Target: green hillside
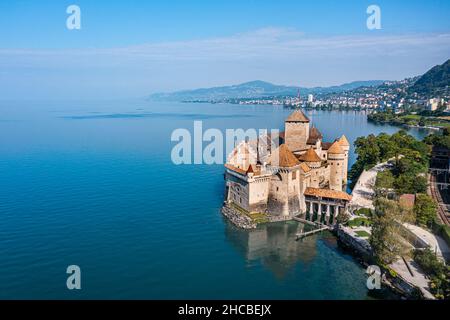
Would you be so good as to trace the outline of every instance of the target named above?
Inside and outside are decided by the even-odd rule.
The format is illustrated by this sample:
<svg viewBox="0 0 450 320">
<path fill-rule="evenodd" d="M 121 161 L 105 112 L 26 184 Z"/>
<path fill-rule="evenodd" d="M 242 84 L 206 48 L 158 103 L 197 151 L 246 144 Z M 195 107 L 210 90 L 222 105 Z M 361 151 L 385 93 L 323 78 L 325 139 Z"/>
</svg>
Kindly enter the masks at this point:
<svg viewBox="0 0 450 320">
<path fill-rule="evenodd" d="M 450 94 L 450 59 L 443 64 L 435 66 L 418 79 L 408 90 L 411 93 L 417 92 L 418 94 L 428 96 L 428 97 L 435 96 L 444 96 Z"/>
</svg>

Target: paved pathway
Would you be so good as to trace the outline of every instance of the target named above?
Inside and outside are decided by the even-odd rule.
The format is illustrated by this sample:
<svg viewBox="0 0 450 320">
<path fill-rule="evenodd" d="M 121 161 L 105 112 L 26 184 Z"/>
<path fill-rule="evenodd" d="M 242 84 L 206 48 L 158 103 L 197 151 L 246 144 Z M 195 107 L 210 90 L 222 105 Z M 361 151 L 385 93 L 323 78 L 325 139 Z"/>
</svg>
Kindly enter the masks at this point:
<svg viewBox="0 0 450 320">
<path fill-rule="evenodd" d="M 416 262 L 412 260 L 408 259 L 407 262 L 413 274 L 412 276 L 408 269 L 403 259 L 400 258 L 389 266 L 398 273 L 398 275 L 409 283 L 417 287 L 421 291 L 425 298 L 430 299 L 435 299 L 433 295 L 429 291 L 429 281 L 424 273 L 420 269 Z"/>
<path fill-rule="evenodd" d="M 436 253 L 438 257 L 445 260 L 450 258 L 450 249 L 445 240 L 429 231 L 418 226 L 407 223 L 404 223 L 403 226 L 413 233 L 429 246 L 430 249 Z"/>
<path fill-rule="evenodd" d="M 374 189 L 377 175 L 379 171 L 384 171 L 391 167 L 391 166 L 388 162 L 384 162 L 377 165 L 368 171 L 364 170 L 360 176 L 352 192 L 352 199 L 349 204 L 351 209 L 364 208 L 374 209 L 373 202 L 373 198 L 375 195 Z"/>
</svg>

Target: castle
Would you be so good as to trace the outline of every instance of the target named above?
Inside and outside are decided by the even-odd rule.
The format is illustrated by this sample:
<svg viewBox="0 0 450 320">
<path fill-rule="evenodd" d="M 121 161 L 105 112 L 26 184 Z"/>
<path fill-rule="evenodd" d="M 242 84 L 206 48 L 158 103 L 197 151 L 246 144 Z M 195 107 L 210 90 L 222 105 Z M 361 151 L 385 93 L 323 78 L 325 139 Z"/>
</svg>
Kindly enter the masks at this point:
<svg viewBox="0 0 450 320">
<path fill-rule="evenodd" d="M 310 121 L 301 110 L 295 110 L 285 121 L 285 131 L 280 133 L 277 138 L 269 134 L 254 141 L 243 141 L 237 145 L 229 156 L 225 165 L 226 195 L 225 203 L 247 213 L 261 213 L 267 215 L 271 221 L 287 220 L 299 215 L 308 220 L 327 224 L 331 224 L 335 222 L 338 215 L 345 211 L 351 196 L 344 191 L 347 181 L 348 161 L 350 144 L 344 135 L 332 142 L 323 142 L 323 136 L 317 128 L 310 125 Z"/>
</svg>

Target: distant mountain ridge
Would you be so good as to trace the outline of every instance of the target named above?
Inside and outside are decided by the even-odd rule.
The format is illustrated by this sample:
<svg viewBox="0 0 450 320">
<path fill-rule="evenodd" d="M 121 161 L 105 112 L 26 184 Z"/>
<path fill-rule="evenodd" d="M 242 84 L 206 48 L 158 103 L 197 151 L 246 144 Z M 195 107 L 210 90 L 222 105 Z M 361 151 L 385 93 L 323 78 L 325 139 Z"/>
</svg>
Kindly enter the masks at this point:
<svg viewBox="0 0 450 320">
<path fill-rule="evenodd" d="M 183 101 L 205 101 L 231 99 L 260 98 L 278 96 L 296 96 L 300 89 L 301 95 L 310 94 L 340 92 L 354 89 L 365 86 L 376 86 L 382 84 L 385 80 L 356 81 L 337 86 L 308 88 L 292 86 L 277 85 L 259 80 L 257 80 L 236 85 L 188 90 L 180 91 L 169 93 L 158 93 L 150 95 L 148 99 L 152 100 Z"/>
</svg>

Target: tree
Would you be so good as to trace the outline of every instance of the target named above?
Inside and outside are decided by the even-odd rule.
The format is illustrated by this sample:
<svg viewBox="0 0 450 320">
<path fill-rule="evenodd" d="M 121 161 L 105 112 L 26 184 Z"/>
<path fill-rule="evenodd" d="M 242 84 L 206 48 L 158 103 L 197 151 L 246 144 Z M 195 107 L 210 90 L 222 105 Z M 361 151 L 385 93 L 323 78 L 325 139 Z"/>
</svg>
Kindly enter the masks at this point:
<svg viewBox="0 0 450 320">
<path fill-rule="evenodd" d="M 409 250 L 402 239 L 399 234 L 400 223 L 401 223 L 409 216 L 409 212 L 404 207 L 400 206 L 397 202 L 383 198 L 377 198 L 375 201 L 375 213 L 373 218 L 372 233 L 369 241 L 372 247 L 375 256 L 377 260 L 384 264 L 390 264 L 399 256 L 406 255 Z"/>
<path fill-rule="evenodd" d="M 351 181 L 350 187 L 353 187 L 363 170 L 371 168 L 380 162 L 395 158 L 394 167 L 392 171 L 394 179 L 394 187 L 398 193 L 422 193 L 426 191 L 427 183 L 426 178 L 422 175 L 428 171 L 429 154 L 431 150 L 429 145 L 424 142 L 416 140 L 413 136 L 409 135 L 406 131 L 401 130 L 391 136 L 383 132 L 377 136 L 372 134 L 366 137 L 359 137 L 355 142 L 355 151 L 358 155 L 357 160 L 349 172 L 349 177 Z M 449 141 L 450 146 L 450 136 L 447 136 Z"/>
<path fill-rule="evenodd" d="M 419 126 L 424 127 L 426 124 L 426 119 L 425 117 L 421 117 L 418 123 Z"/>
<path fill-rule="evenodd" d="M 398 149 L 399 149 L 397 145 L 391 138 L 391 136 L 385 133 L 382 133 L 377 136 L 377 142 L 380 152 L 380 158 L 383 160 L 387 160 L 393 157 L 398 155 Z"/>
<path fill-rule="evenodd" d="M 444 131 L 442 135 L 438 134 L 431 134 L 424 138 L 424 142 L 428 144 L 429 145 L 450 149 L 450 137 L 448 128 L 447 127 Z"/>
<path fill-rule="evenodd" d="M 436 255 L 428 248 L 424 250 L 414 250 L 414 259 L 431 279 L 431 283 L 430 285 L 431 291 L 437 298 L 442 299 L 449 299 L 450 295 L 450 268 L 443 263 L 437 259 Z"/>
<path fill-rule="evenodd" d="M 375 193 L 378 197 L 379 196 L 387 197 L 389 193 L 393 189 L 394 189 L 395 182 L 395 178 L 390 170 L 388 170 L 384 171 L 378 172 L 376 179 L 375 186 Z"/>
<path fill-rule="evenodd" d="M 416 223 L 419 225 L 431 227 L 431 226 L 436 219 L 437 215 L 437 206 L 433 199 L 429 196 L 425 194 L 417 194 L 414 207 L 414 211 L 416 218 Z"/>
<path fill-rule="evenodd" d="M 422 176 L 416 176 L 410 173 L 404 173 L 406 174 L 399 175 L 396 179 L 394 184 L 396 191 L 400 194 L 411 193 L 413 194 L 426 192 L 427 186 L 427 181 L 426 177 Z"/>
<path fill-rule="evenodd" d="M 450 135 L 450 131 L 448 127 L 447 127 L 443 129 L 443 136 L 449 136 Z"/>
<path fill-rule="evenodd" d="M 364 169 L 369 169 L 378 163 L 380 159 L 380 150 L 378 145 L 376 136 L 372 134 L 368 135 L 370 136 L 364 137 L 360 137 L 356 139 L 355 144 L 355 150 L 358 155 L 358 159 L 364 163 Z"/>
<path fill-rule="evenodd" d="M 381 188 L 390 189 L 394 187 L 395 178 L 390 170 L 385 170 L 387 171 L 382 171 L 377 174 L 375 186 L 378 188 Z"/>
</svg>

